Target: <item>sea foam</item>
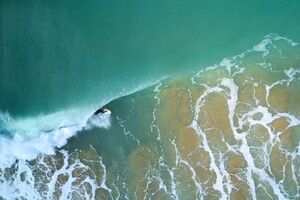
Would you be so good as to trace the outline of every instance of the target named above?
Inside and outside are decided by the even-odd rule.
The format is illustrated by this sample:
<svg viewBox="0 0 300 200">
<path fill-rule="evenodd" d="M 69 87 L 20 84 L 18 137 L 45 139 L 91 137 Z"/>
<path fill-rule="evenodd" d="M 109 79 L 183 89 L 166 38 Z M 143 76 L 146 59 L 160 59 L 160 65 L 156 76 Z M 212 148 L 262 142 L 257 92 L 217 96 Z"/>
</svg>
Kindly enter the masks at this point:
<svg viewBox="0 0 300 200">
<path fill-rule="evenodd" d="M 80 110 L 71 110 L 63 111 L 47 115 L 29 118 L 14 119 L 7 114 L 1 114 L 1 132 L 7 133 L 0 135 L 0 168 L 9 167 L 18 159 L 30 160 L 35 158 L 40 154 L 46 154 L 51 155 L 55 153 L 55 147 L 61 147 L 66 144 L 68 139 L 73 136 L 78 132 L 86 128 L 90 129 L 95 126 L 102 128 L 109 128 L 110 124 L 109 115 L 101 116 L 97 120 L 95 115 L 90 123 L 89 119 L 93 113 L 88 111 L 88 109 L 82 109 Z"/>
</svg>

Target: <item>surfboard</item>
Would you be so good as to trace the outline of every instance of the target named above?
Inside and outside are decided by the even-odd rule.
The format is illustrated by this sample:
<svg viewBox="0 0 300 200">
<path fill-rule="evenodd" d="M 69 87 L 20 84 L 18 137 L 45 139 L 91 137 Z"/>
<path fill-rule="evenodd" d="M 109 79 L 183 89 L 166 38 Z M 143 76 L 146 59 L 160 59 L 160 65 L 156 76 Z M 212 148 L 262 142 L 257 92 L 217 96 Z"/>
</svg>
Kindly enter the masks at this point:
<svg viewBox="0 0 300 200">
<path fill-rule="evenodd" d="M 107 110 L 103 113 L 100 114 L 111 114 L 111 111 L 109 109 L 105 109 Z"/>
</svg>

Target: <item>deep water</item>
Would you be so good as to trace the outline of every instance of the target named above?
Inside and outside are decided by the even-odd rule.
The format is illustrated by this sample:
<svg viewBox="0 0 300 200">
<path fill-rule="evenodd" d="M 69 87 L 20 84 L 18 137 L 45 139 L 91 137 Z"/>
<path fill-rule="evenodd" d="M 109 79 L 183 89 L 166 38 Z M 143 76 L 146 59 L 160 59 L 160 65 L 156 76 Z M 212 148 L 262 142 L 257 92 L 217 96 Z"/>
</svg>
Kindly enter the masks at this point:
<svg viewBox="0 0 300 200">
<path fill-rule="evenodd" d="M 0 1 L 0 193 L 0 199 L 296 199 L 300 196 L 300 136 L 300 80 L 299 55 L 300 27 L 299 3 L 295 1 L 250 1 L 176 1 L 129 1 L 28 1 L 26 4 L 16 1 Z M 113 113 L 94 116 L 93 112 L 103 105 Z"/>
<path fill-rule="evenodd" d="M 36 116 L 42 113 L 47 114 L 75 107 L 93 104 L 100 105 L 111 97 L 117 97 L 123 91 L 130 91 L 146 82 L 152 82 L 169 74 L 178 74 L 188 71 L 197 71 L 201 68 L 215 63 L 225 57 L 232 56 L 244 51 L 261 40 L 266 34 L 275 33 L 290 38 L 296 41 L 300 41 L 299 26 L 300 13 L 299 15 L 300 2 L 291 0 L 282 2 L 278 0 L 260 1 L 202 1 L 194 0 L 173 2 L 168 0 L 163 2 L 155 0 L 139 1 L 102 1 L 98 0 L 80 1 L 76 0 L 52 1 L 29 0 L 25 3 L 18 0 L 0 0 L 0 95 L 0 110 L 7 111 L 14 117 Z"/>
</svg>

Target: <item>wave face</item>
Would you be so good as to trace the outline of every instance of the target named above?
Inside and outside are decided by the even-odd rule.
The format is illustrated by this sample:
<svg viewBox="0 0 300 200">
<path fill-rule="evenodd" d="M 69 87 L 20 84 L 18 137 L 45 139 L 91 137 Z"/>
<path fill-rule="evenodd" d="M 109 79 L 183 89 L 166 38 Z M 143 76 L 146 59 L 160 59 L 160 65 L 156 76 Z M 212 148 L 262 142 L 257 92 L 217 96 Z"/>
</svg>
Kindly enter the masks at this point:
<svg viewBox="0 0 300 200">
<path fill-rule="evenodd" d="M 35 159 L 38 155 L 43 154 L 51 155 L 55 154 L 55 149 L 63 146 L 67 144 L 68 139 L 76 135 L 78 132 L 90 130 L 94 128 L 109 129 L 111 125 L 110 115 L 100 115 L 94 116 L 93 114 L 95 110 L 100 108 L 96 106 L 90 106 L 86 107 L 79 107 L 50 114 L 23 118 L 13 118 L 7 113 L 0 113 L 0 167 L 4 168 L 12 166 L 18 159 L 30 160 Z M 121 96 L 125 96 L 148 87 L 160 81 L 159 79 L 157 82 L 152 82 L 146 83 L 130 91 L 123 91 L 116 97 L 110 99 L 116 99 Z M 106 102 L 110 102 L 109 98 Z"/>
<path fill-rule="evenodd" d="M 5 199 L 187 199 L 298 199 L 300 195 L 300 103 L 300 90 L 299 45 L 291 40 L 275 34 L 268 34 L 259 44 L 240 54 L 229 58 L 225 58 L 218 64 L 205 68 L 190 76 L 186 75 L 161 81 L 150 87 L 112 101 L 105 106 L 113 112 L 104 119 L 97 118 L 89 119 L 91 109 L 72 110 L 32 119 L 13 119 L 6 114 L 1 115 L 1 141 L 0 198 Z"/>
</svg>

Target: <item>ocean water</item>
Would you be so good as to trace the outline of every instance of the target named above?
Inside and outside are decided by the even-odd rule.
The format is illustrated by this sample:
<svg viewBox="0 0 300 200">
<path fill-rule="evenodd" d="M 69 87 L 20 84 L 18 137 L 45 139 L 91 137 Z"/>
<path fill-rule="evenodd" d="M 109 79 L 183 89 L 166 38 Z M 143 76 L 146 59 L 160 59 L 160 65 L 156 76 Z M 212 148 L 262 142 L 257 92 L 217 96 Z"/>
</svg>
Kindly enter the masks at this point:
<svg viewBox="0 0 300 200">
<path fill-rule="evenodd" d="M 0 199 L 240 199 L 300 199 L 300 52 L 299 3 L 292 1 L 254 1 L 250 2 L 226 1 L 191 1 L 187 2 L 155 1 L 108 1 L 65 1 L 61 2 L 32 0 L 25 4 L 18 1 L 0 1 L 0 43 Z M 94 116 L 93 112 L 102 106 L 110 109 L 113 113 Z"/>
</svg>

